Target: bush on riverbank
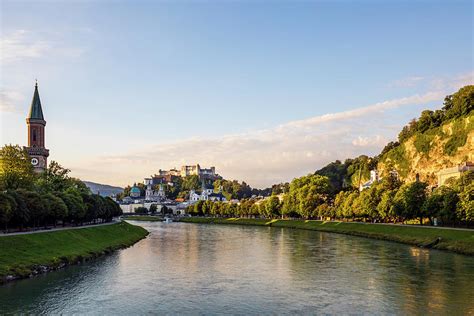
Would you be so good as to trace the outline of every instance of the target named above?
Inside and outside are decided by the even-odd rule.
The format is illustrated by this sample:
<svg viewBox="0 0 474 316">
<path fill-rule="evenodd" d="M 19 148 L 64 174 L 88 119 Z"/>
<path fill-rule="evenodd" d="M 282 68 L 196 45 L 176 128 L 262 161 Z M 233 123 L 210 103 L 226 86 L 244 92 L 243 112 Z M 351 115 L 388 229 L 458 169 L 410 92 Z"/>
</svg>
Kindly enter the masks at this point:
<svg viewBox="0 0 474 316">
<path fill-rule="evenodd" d="M 8 276 L 12 278 L 24 278 L 39 273 L 45 272 L 101 255 L 116 249 L 127 247 L 145 237 L 148 233 L 144 228 L 123 222 L 115 224 L 77 229 L 67 229 L 58 231 L 0 237 L 0 283 L 5 282 Z"/>
<path fill-rule="evenodd" d="M 358 223 L 330 222 L 309 220 L 252 219 L 238 218 L 205 218 L 193 217 L 191 218 L 183 218 L 179 221 L 191 223 L 216 224 L 245 225 L 258 226 L 281 227 L 332 232 L 392 241 L 419 246 L 425 246 L 435 242 L 432 248 L 443 250 L 447 250 L 468 255 L 474 255 L 474 232 L 465 230 L 460 230 L 437 228 L 425 228 L 417 226 L 408 226 Z"/>
</svg>

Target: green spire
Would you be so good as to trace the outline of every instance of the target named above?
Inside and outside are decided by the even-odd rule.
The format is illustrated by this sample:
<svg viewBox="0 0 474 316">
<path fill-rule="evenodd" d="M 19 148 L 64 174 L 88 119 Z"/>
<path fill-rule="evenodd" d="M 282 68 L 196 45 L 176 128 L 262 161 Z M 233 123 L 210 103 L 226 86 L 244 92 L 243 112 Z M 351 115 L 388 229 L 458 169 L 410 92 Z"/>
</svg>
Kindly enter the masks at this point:
<svg viewBox="0 0 474 316">
<path fill-rule="evenodd" d="M 38 90 L 38 85 L 36 80 L 34 95 L 33 96 L 33 97 L 28 118 L 29 119 L 33 119 L 44 120 L 41 103 Z"/>
</svg>

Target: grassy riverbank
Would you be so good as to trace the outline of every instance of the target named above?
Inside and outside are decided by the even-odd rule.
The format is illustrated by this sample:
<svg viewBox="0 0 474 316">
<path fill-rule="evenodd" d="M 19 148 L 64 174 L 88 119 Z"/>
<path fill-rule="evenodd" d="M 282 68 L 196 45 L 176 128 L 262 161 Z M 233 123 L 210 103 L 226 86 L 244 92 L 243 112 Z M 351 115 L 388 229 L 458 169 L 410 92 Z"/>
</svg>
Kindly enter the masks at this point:
<svg viewBox="0 0 474 316">
<path fill-rule="evenodd" d="M 212 218 L 184 218 L 180 221 L 193 223 L 247 225 L 281 227 L 311 230 L 340 233 L 377 239 L 393 241 L 418 246 L 426 246 L 433 242 L 439 238 L 442 239 L 437 243 L 431 247 L 435 249 L 446 250 L 468 255 L 474 255 L 474 231 L 470 231 L 438 228 L 430 228 L 376 224 L 334 222 L 330 222 L 302 220 L 278 220 L 256 219 L 230 218 L 226 219 Z"/>
<path fill-rule="evenodd" d="M 131 216 L 126 216 L 125 215 L 124 220 L 128 220 L 145 221 L 163 221 L 163 218 L 161 217 L 156 216 L 138 215 L 133 215 Z"/>
<path fill-rule="evenodd" d="M 113 250 L 130 246 L 145 237 L 149 233 L 143 228 L 122 222 L 116 224 L 93 227 L 23 235 L 5 236 L 0 237 L 0 283 L 17 278 L 23 278 L 40 273 L 61 268 L 65 266 L 100 256 Z"/>
</svg>

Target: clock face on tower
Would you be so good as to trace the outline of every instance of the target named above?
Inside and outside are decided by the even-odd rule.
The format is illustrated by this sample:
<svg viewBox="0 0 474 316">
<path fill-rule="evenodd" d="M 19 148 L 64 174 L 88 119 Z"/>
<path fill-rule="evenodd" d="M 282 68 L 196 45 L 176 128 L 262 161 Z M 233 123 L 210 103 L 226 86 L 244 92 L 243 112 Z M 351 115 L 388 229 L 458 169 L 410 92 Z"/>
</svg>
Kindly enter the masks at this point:
<svg viewBox="0 0 474 316">
<path fill-rule="evenodd" d="M 40 161 L 36 158 L 32 158 L 31 160 L 31 164 L 34 166 L 37 166 L 39 162 Z"/>
</svg>

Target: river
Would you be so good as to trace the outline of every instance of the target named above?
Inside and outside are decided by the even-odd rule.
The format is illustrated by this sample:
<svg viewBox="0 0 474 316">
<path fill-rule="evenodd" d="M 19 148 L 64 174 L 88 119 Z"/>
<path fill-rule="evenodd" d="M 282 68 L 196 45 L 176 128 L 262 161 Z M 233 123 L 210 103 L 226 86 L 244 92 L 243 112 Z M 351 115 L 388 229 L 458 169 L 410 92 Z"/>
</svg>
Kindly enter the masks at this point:
<svg viewBox="0 0 474 316">
<path fill-rule="evenodd" d="M 279 228 L 189 224 L 185 223 L 133 222 L 144 227 L 152 233 L 148 237 L 131 247 L 87 263 L 37 277 L 0 286 L 0 313 L 128 315 L 162 313 L 197 314 L 288 314 L 292 313 L 307 314 L 320 313 L 327 314 L 354 313 L 385 314 L 474 314 L 474 258 L 442 251 L 426 250 L 395 243 L 329 233 Z"/>
</svg>

